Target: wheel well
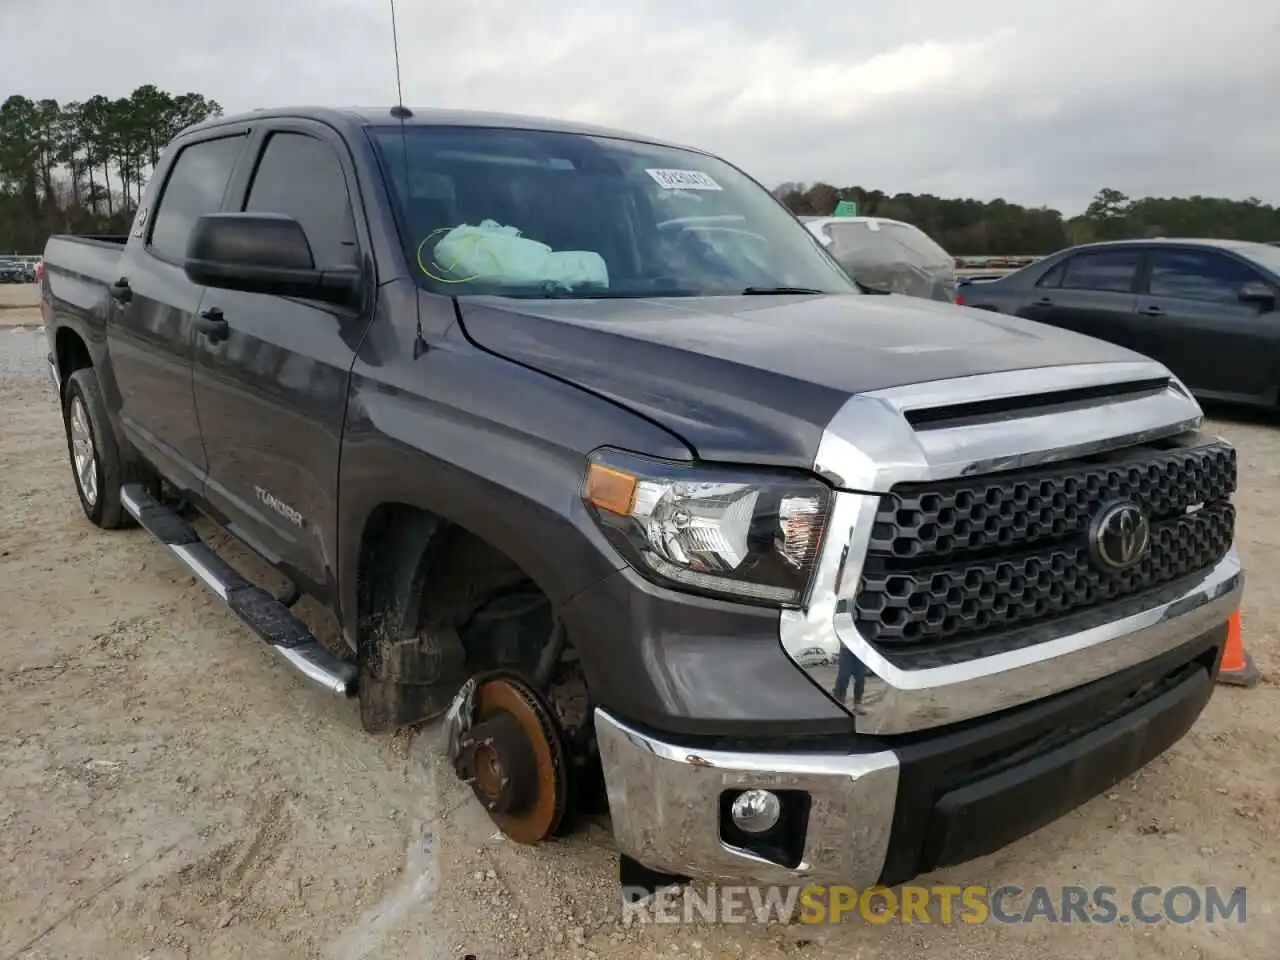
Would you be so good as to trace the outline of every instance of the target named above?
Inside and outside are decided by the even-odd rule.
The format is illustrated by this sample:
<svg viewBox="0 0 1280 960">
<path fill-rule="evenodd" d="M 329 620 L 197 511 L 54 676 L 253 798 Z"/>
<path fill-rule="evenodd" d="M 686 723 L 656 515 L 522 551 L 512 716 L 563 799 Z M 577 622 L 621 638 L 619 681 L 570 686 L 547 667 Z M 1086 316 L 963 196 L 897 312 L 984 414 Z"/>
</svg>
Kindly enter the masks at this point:
<svg viewBox="0 0 1280 960">
<path fill-rule="evenodd" d="M 87 346 L 82 338 L 70 327 L 61 327 L 55 335 L 55 358 L 60 381 L 64 382 L 76 370 L 92 367 L 92 361 Z"/>
<path fill-rule="evenodd" d="M 545 684 L 559 661 L 574 656 L 550 599 L 531 574 L 493 545 L 465 528 L 405 503 L 383 504 L 371 514 L 362 533 L 357 588 L 357 640 L 361 661 L 369 665 L 368 682 L 417 687 L 430 702 L 422 705 L 423 716 L 437 713 L 471 675 L 495 669 L 515 670 L 539 685 Z M 401 697 L 379 697 L 382 704 L 377 726 L 397 726 L 423 718 L 403 715 L 408 706 Z"/>
<path fill-rule="evenodd" d="M 436 717 L 453 707 L 470 677 L 515 673 L 542 696 L 554 716 L 571 769 L 571 808 L 577 812 L 607 812 L 607 797 L 592 721 L 592 699 L 579 656 L 548 595 L 531 574 L 496 547 L 468 529 L 410 505 L 395 503 L 381 506 L 370 516 L 362 533 L 358 581 L 361 720 L 370 732 L 384 731 Z"/>
</svg>

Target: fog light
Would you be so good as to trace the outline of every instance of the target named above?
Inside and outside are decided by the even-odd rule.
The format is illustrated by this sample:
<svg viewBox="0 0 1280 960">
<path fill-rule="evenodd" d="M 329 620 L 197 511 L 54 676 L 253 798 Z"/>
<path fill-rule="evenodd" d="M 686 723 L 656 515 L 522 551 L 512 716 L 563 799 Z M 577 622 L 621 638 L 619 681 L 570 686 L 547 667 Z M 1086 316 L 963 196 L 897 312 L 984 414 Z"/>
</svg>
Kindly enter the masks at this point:
<svg viewBox="0 0 1280 960">
<path fill-rule="evenodd" d="M 731 814 L 735 826 L 746 833 L 757 834 L 767 832 L 777 824 L 782 812 L 781 802 L 777 795 L 767 790 L 754 789 L 745 791 L 733 800 Z"/>
</svg>

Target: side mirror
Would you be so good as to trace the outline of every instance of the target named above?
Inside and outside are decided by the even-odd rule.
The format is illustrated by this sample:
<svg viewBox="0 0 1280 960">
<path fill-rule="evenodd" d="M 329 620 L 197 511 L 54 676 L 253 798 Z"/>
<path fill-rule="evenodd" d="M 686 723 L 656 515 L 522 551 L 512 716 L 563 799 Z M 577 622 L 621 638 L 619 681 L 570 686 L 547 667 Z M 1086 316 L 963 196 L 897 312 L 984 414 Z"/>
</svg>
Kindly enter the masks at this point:
<svg viewBox="0 0 1280 960">
<path fill-rule="evenodd" d="M 193 230 L 184 265 L 185 275 L 194 283 L 205 286 L 271 295 L 302 298 L 347 305 L 356 303 L 361 292 L 362 274 L 358 267 L 341 267 L 324 270 L 316 269 L 310 244 L 300 223 L 285 215 L 250 213 L 219 213 L 200 216 Z"/>
<path fill-rule="evenodd" d="M 1238 295 L 1242 302 L 1256 304 L 1264 310 L 1274 309 L 1276 301 L 1276 293 L 1270 286 L 1260 281 L 1254 281 L 1244 284 L 1240 289 Z"/>
</svg>

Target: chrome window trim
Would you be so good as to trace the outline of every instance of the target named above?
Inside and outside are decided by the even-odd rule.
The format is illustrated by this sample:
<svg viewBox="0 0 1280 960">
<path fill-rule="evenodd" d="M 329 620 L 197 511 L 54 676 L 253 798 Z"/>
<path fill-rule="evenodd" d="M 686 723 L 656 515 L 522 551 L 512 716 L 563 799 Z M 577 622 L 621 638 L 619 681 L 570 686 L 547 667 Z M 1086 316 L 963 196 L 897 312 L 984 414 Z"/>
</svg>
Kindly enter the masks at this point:
<svg viewBox="0 0 1280 960">
<path fill-rule="evenodd" d="M 779 631 L 785 652 L 830 695 L 841 647 L 853 653 L 867 670 L 867 695 L 858 711 L 849 710 L 859 734 L 894 734 L 922 730 L 977 717 L 1062 692 L 1149 660 L 1223 623 L 1240 602 L 1244 578 L 1235 548 L 1178 599 L 1129 616 L 1035 645 L 950 665 L 908 671 L 888 662 L 858 630 L 851 612 L 880 498 L 896 484 L 993 473 L 1077 457 L 1198 429 L 1204 414 L 1185 386 L 1154 360 L 1042 368 L 932 382 L 853 396 L 838 412 L 825 431 L 813 468 L 838 487 L 806 607 L 782 612 Z M 1164 391 L 1111 398 L 1065 410 L 1011 416 L 999 422 L 915 431 L 905 413 L 998 398 L 1167 378 Z M 831 663 L 800 665 L 797 654 L 814 646 L 827 652 Z"/>
</svg>

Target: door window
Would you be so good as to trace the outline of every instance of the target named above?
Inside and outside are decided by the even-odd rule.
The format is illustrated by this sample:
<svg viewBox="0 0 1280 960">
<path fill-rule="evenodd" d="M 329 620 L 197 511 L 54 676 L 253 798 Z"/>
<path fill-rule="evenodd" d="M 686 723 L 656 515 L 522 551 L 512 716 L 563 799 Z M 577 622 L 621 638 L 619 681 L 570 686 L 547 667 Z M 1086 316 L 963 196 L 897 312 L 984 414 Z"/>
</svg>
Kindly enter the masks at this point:
<svg viewBox="0 0 1280 960">
<path fill-rule="evenodd" d="M 1065 289 L 1123 292 L 1131 291 L 1141 258 L 1140 252 L 1136 250 L 1102 251 L 1083 253 L 1073 257 L 1067 262 L 1061 285 Z"/>
<path fill-rule="evenodd" d="M 1168 297 L 1224 303 L 1239 304 L 1239 289 L 1246 284 L 1260 280 L 1260 276 L 1245 265 L 1229 257 L 1210 252 L 1169 250 L 1154 252 L 1151 257 L 1151 267 L 1148 288 L 1151 296 Z"/>
<path fill-rule="evenodd" d="M 152 227 L 149 245 L 152 252 L 165 259 L 179 261 L 185 259 L 191 231 L 200 216 L 218 211 L 234 167 L 246 139 L 244 134 L 193 143 L 180 151 L 169 174 L 152 221 Z"/>
<path fill-rule="evenodd" d="M 348 190 L 338 156 L 328 144 L 312 136 L 280 131 L 269 138 L 254 176 L 245 208 L 246 212 L 283 214 L 294 218 L 302 227 L 311 245 L 316 267 L 321 269 L 358 264 L 356 232 Z"/>
<path fill-rule="evenodd" d="M 1061 286 L 1066 269 L 1067 262 L 1063 261 L 1055 265 L 1050 269 L 1037 281 L 1036 286 L 1055 288 Z"/>
</svg>

